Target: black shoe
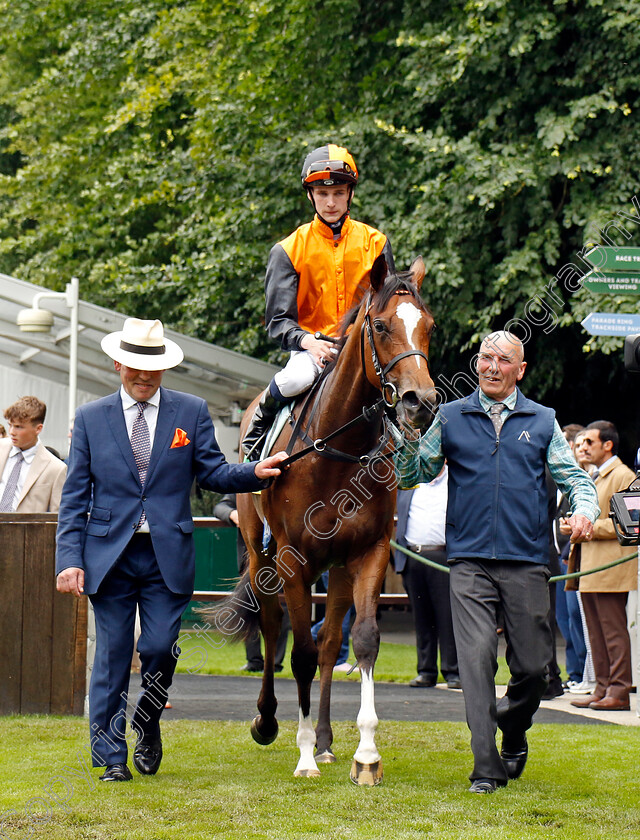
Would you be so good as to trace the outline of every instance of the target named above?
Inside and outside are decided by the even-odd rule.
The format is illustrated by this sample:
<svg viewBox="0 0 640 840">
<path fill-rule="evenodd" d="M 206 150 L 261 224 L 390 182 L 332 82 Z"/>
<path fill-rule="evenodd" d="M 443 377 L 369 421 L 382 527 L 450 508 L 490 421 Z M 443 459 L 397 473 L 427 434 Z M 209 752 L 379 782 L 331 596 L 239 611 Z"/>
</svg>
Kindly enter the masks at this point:
<svg viewBox="0 0 640 840">
<path fill-rule="evenodd" d="M 126 763 L 116 763 L 118 764 L 108 765 L 103 775 L 99 777 L 101 781 L 108 782 L 116 782 L 129 781 L 133 779 L 133 777 Z"/>
<path fill-rule="evenodd" d="M 561 683 L 551 683 L 549 684 L 541 698 L 541 700 L 552 700 L 558 697 L 563 696 L 564 690 Z"/>
<path fill-rule="evenodd" d="M 268 387 L 263 393 L 241 443 L 242 451 L 249 461 L 259 461 L 261 454 L 262 443 L 279 410 L 284 404 L 271 395 Z"/>
<path fill-rule="evenodd" d="M 133 762 L 134 766 L 138 772 L 144 775 L 153 775 L 157 772 L 163 756 L 162 743 L 159 737 L 154 739 L 143 737 L 138 739 L 133 756 Z"/>
<path fill-rule="evenodd" d="M 435 678 L 429 677 L 423 674 L 419 674 L 416 678 L 411 681 L 409 685 L 413 687 L 419 687 L 430 688 L 435 686 L 437 681 Z"/>
<path fill-rule="evenodd" d="M 487 794 L 494 793 L 498 786 L 497 780 L 488 778 L 480 778 L 473 781 L 469 789 L 469 792 L 480 794 Z"/>
<path fill-rule="evenodd" d="M 504 742 L 500 753 L 500 757 L 504 766 L 506 772 L 509 779 L 513 780 L 520 777 L 525 767 L 528 756 L 528 745 L 526 736 L 523 736 L 523 742 L 519 749 L 513 750 L 507 750 L 504 746 Z"/>
<path fill-rule="evenodd" d="M 253 663 L 245 663 L 240 669 L 241 671 L 245 671 L 249 673 L 263 673 L 263 665 L 257 665 Z"/>
<path fill-rule="evenodd" d="M 447 680 L 447 688 L 450 689 L 460 689 L 462 688 L 460 679 L 458 678 L 452 678 Z"/>
</svg>

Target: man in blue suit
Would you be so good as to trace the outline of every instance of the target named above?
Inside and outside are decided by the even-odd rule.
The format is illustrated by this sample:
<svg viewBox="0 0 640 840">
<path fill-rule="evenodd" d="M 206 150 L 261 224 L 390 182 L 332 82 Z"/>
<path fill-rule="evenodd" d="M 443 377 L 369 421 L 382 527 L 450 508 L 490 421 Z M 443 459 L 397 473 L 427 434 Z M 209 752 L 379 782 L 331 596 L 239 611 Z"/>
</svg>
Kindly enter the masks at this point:
<svg viewBox="0 0 640 840">
<path fill-rule="evenodd" d="M 181 616 L 193 592 L 195 568 L 190 492 L 195 479 L 202 487 L 220 492 L 249 492 L 265 486 L 265 481 L 280 474 L 277 464 L 287 456 L 282 452 L 256 464 L 228 464 L 218 446 L 206 404 L 202 399 L 160 387 L 164 370 L 177 366 L 184 356 L 177 344 L 165 338 L 161 321 L 126 320 L 123 330 L 104 337 L 101 348 L 113 359 L 122 384 L 117 393 L 80 407 L 75 417 L 67 478 L 62 492 L 57 538 L 57 586 L 60 591 L 89 595 L 96 617 L 96 651 L 89 695 L 92 757 L 94 766 L 106 766 L 102 781 L 129 781 L 132 777 L 127 765 L 126 706 L 136 610 L 140 612 L 141 634 L 137 645 L 141 661 L 142 691 L 130 723 L 137 737 L 133 764 L 141 774 L 155 774 L 163 757 L 159 722 L 176 665 L 175 643 L 179 634 Z"/>
</svg>

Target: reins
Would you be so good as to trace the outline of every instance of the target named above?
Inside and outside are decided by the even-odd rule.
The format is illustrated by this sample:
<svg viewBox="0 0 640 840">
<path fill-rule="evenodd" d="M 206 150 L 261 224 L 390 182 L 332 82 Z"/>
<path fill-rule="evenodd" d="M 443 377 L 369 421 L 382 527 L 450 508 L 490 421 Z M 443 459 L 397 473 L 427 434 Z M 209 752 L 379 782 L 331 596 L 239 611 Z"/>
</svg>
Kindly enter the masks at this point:
<svg viewBox="0 0 640 840">
<path fill-rule="evenodd" d="M 381 397 L 372 405 L 363 407 L 360 414 L 324 437 L 313 440 L 302 425 L 309 404 L 313 400 L 312 410 L 307 422 L 307 429 L 309 429 L 320 402 L 330 371 L 326 369 L 307 394 L 293 428 L 286 450 L 288 457 L 278 465 L 281 469 L 285 469 L 294 462 L 314 451 L 323 456 L 334 460 L 356 463 L 366 466 L 387 446 L 391 435 L 391 427 L 395 427 L 396 412 L 395 408 L 399 397 L 396 386 L 392 383 L 387 381 L 386 376 L 396 363 L 405 357 L 417 355 L 423 357 L 428 362 L 428 356 L 421 350 L 409 350 L 396 355 L 383 369 L 380 362 L 373 337 L 369 312 L 372 304 L 370 291 L 366 311 L 360 334 L 362 369 L 366 378 L 365 331 L 368 341 L 374 370 L 380 382 Z M 384 433 L 374 447 L 367 453 L 358 456 L 327 446 L 328 442 L 362 422 L 369 423 L 381 418 L 383 423 Z M 293 447 L 299 438 L 309 445 L 292 454 Z"/>
</svg>

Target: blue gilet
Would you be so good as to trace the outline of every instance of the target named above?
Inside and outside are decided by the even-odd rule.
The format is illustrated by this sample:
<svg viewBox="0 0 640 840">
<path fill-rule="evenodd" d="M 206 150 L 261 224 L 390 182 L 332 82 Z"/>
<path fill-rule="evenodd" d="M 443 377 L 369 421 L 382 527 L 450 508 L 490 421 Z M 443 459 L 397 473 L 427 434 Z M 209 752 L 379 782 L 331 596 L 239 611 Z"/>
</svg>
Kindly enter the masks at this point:
<svg viewBox="0 0 640 840">
<path fill-rule="evenodd" d="M 481 406 L 477 389 L 471 396 L 443 405 L 440 409 L 442 424 L 442 447 L 449 466 L 449 491 L 446 528 L 447 553 L 449 561 L 459 558 L 495 559 L 549 564 L 547 491 L 545 483 L 546 452 L 554 431 L 555 411 L 525 398 L 518 389 L 515 407 L 506 418 L 498 440 L 491 419 Z"/>
</svg>

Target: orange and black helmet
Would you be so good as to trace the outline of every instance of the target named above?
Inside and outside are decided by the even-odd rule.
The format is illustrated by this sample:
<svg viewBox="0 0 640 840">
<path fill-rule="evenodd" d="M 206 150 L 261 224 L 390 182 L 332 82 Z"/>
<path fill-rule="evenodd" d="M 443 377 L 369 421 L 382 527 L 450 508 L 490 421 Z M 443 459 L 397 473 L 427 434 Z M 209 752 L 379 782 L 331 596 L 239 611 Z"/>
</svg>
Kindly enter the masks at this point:
<svg viewBox="0 0 640 840">
<path fill-rule="evenodd" d="M 316 186 L 332 186 L 338 184 L 346 184 L 355 187 L 358 181 L 358 171 L 354 159 L 347 149 L 333 144 L 329 144 L 312 151 L 305 159 L 301 174 L 302 186 L 306 189 Z"/>
</svg>

